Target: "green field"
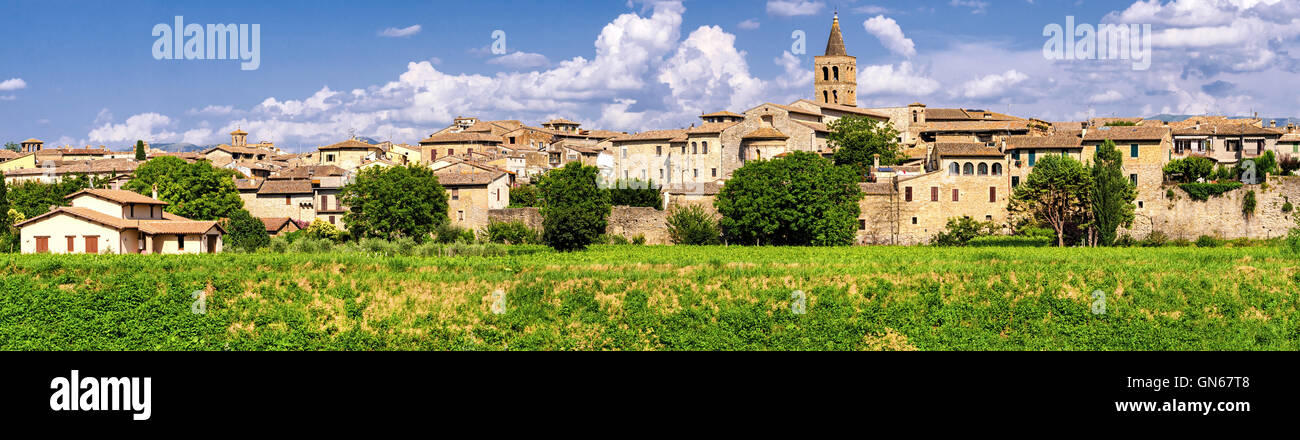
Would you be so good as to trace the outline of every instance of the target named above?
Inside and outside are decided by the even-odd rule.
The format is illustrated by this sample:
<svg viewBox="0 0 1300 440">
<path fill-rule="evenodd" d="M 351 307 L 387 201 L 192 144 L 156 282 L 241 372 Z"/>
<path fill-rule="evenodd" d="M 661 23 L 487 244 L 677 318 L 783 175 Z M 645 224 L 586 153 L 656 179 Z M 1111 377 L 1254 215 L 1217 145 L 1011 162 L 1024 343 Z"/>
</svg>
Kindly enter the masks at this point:
<svg viewBox="0 0 1300 440">
<path fill-rule="evenodd" d="M 788 248 L 599 246 L 584 253 L 559 254 L 538 248 L 515 248 L 521 255 L 493 257 L 386 257 L 359 253 L 186 256 L 0 256 L 0 349 L 15 350 L 939 350 L 1300 350 L 1297 260 L 1275 247 L 1082 249 L 1022 248 Z M 194 291 L 205 290 L 204 314 L 194 314 Z M 1094 314 L 1096 289 L 1105 292 L 1105 313 Z M 806 293 L 801 315 L 792 297 L 795 289 Z"/>
</svg>

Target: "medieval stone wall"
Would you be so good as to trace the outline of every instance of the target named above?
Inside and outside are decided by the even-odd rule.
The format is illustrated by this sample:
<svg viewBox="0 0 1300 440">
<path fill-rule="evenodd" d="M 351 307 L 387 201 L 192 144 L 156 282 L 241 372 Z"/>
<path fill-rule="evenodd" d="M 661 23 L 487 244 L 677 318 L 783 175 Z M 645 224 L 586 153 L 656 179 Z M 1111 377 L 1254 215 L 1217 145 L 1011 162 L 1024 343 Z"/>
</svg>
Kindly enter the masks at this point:
<svg viewBox="0 0 1300 440">
<path fill-rule="evenodd" d="M 1159 192 L 1157 200 L 1144 201 L 1143 208 L 1138 210 L 1132 229 L 1121 231 L 1139 239 L 1147 237 L 1153 230 L 1162 232 L 1171 239 L 1181 239 L 1194 240 L 1203 235 L 1226 239 L 1246 238 L 1251 239 L 1268 239 L 1286 235 L 1290 229 L 1296 227 L 1295 212 L 1283 213 L 1283 206 L 1288 202 L 1295 204 L 1300 203 L 1300 176 L 1280 177 L 1270 176 L 1266 185 L 1247 185 L 1206 201 L 1195 201 L 1175 185 L 1166 186 Z M 1256 193 L 1257 206 L 1254 214 L 1249 216 L 1243 213 L 1243 204 L 1247 193 L 1252 190 Z M 1167 197 L 1171 189 L 1175 198 Z"/>
<path fill-rule="evenodd" d="M 630 240 L 638 236 L 644 236 L 647 244 L 670 244 L 667 229 L 667 212 L 652 208 L 619 206 L 614 206 L 611 211 L 607 225 L 606 234 L 622 236 Z M 489 210 L 489 216 L 491 220 L 500 222 L 521 221 L 535 230 L 542 231 L 542 218 L 538 208 L 508 208 Z"/>
</svg>

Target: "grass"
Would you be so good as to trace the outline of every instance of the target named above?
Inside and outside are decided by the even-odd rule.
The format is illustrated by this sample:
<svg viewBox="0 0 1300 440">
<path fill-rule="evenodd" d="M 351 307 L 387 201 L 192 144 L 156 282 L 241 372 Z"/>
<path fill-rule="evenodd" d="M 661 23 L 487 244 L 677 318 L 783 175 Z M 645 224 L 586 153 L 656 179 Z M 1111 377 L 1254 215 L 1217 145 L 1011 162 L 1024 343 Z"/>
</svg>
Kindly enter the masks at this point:
<svg viewBox="0 0 1300 440">
<path fill-rule="evenodd" d="M 543 251 L 497 256 L 385 257 L 362 253 L 294 254 L 227 254 L 211 256 L 0 256 L 0 349 L 12 350 L 932 350 L 1300 350 L 1297 261 L 1279 247 L 1078 249 L 1038 248 L 791 248 L 598 246 L 586 252 L 566 254 Z M 791 313 L 791 295 L 796 289 L 806 293 L 806 314 Z M 1105 314 L 1092 314 L 1095 290 L 1105 292 Z M 194 292 L 204 291 L 206 314 L 193 314 Z M 497 300 L 494 291 L 505 292 L 504 314 L 492 313 Z"/>
</svg>

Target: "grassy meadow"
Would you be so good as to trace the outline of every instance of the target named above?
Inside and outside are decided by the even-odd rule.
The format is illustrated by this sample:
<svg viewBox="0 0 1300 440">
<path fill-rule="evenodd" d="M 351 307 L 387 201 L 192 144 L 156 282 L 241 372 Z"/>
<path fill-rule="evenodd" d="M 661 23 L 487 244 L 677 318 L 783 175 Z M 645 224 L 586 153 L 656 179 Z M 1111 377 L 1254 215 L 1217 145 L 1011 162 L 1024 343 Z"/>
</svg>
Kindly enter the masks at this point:
<svg viewBox="0 0 1300 440">
<path fill-rule="evenodd" d="M 563 254 L 537 247 L 517 248 L 498 256 L 394 257 L 358 252 L 170 256 L 0 255 L 0 349 L 11 350 L 1300 350 L 1299 276 L 1297 260 L 1280 247 L 1111 249 L 874 247 L 796 248 L 598 246 L 586 252 Z M 1104 313 L 1093 292 L 1104 291 Z"/>
</svg>

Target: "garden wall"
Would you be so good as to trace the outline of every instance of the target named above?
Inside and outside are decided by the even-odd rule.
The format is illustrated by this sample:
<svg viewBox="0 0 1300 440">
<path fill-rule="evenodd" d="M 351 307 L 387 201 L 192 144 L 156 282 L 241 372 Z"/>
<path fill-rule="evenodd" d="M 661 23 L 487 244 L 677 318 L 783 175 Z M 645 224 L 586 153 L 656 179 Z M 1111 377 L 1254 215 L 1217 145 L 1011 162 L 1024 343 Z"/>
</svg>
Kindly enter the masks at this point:
<svg viewBox="0 0 1300 440">
<path fill-rule="evenodd" d="M 1162 232 L 1171 239 L 1194 240 L 1203 235 L 1227 239 L 1247 238 L 1252 239 L 1268 239 L 1286 235 L 1290 229 L 1296 227 L 1294 212 L 1283 212 L 1283 207 L 1288 201 L 1293 204 L 1300 204 L 1300 177 L 1292 176 L 1281 177 L 1269 176 L 1267 184 L 1246 186 L 1203 201 L 1195 201 L 1184 191 L 1175 185 L 1165 185 L 1157 195 L 1140 195 L 1139 200 L 1144 200 L 1144 206 L 1136 211 L 1136 217 L 1130 234 L 1139 239 L 1146 237 L 1154 230 Z M 1253 190 L 1256 194 L 1257 205 L 1254 214 L 1248 217 L 1243 212 L 1243 204 L 1246 194 Z M 1169 198 L 1170 189 L 1175 197 Z"/>
</svg>

